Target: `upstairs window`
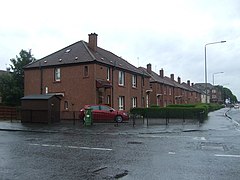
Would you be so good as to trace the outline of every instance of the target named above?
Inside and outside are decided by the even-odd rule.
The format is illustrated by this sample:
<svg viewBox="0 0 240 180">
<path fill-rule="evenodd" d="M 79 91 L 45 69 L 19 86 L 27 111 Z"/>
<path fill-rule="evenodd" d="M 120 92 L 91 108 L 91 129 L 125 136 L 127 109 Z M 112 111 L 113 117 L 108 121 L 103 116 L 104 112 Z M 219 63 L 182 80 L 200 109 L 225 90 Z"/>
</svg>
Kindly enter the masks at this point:
<svg viewBox="0 0 240 180">
<path fill-rule="evenodd" d="M 124 85 L 125 81 L 124 83 L 125 77 L 125 75 L 123 71 L 119 71 L 119 84 L 120 86 L 124 86 Z"/>
<path fill-rule="evenodd" d="M 145 83 L 144 82 L 144 77 L 142 77 L 142 85 L 143 87 Z"/>
<path fill-rule="evenodd" d="M 55 68 L 54 71 L 54 80 L 56 81 L 60 81 L 61 79 L 61 73 L 60 68 Z"/>
<path fill-rule="evenodd" d="M 107 67 L 107 81 L 110 81 L 110 67 Z"/>
<path fill-rule="evenodd" d="M 169 88 L 169 95 L 172 95 L 172 90 L 173 89 Z"/>
<path fill-rule="evenodd" d="M 136 88 L 137 86 L 137 76 L 136 75 L 132 75 L 132 87 Z"/>
<path fill-rule="evenodd" d="M 88 77 L 89 75 L 89 71 L 88 66 L 84 66 L 84 77 Z"/>
</svg>

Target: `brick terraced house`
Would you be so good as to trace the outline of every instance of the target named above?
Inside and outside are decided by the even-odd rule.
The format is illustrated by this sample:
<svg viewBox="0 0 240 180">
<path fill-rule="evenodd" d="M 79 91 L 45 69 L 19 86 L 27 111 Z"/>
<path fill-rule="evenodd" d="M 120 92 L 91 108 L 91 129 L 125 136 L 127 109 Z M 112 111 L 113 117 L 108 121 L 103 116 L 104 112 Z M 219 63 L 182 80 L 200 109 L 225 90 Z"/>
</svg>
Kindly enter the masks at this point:
<svg viewBox="0 0 240 180">
<path fill-rule="evenodd" d="M 149 97 L 150 85 L 149 81 L 150 77 L 140 69 L 137 68 L 122 58 L 110 52 L 97 46 L 97 33 L 90 33 L 88 42 L 82 41 L 77 42 L 58 51 L 34 62 L 28 65 L 24 69 L 25 83 L 24 91 L 24 95 L 55 94 L 61 96 L 61 111 L 78 111 L 86 104 L 108 104 L 116 109 L 123 110 L 129 110 L 133 107 L 147 107 L 149 104 Z"/>
<path fill-rule="evenodd" d="M 149 103 L 151 105 L 156 105 L 162 107 L 166 107 L 167 105 L 174 104 L 182 104 L 197 103 L 201 102 L 201 92 L 197 89 L 192 86 L 190 86 L 190 81 L 188 81 L 186 85 L 186 83 L 181 83 L 181 79 L 179 76 L 177 81 L 174 80 L 174 74 L 170 74 L 170 78 L 165 76 L 164 75 L 164 71 L 162 68 L 159 72 L 159 75 L 156 73 L 152 71 L 151 64 L 147 64 L 147 68 L 140 67 L 139 69 L 140 69 L 150 76 L 150 87 L 151 91 L 149 91 L 149 98 L 150 96 Z"/>
</svg>

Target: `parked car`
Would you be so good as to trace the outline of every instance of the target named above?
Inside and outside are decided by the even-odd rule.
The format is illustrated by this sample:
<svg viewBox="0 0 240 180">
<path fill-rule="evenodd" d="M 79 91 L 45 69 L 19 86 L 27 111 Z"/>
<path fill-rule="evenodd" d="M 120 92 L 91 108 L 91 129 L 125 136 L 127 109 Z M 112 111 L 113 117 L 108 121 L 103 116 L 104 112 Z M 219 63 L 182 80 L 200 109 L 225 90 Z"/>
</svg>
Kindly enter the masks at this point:
<svg viewBox="0 0 240 180">
<path fill-rule="evenodd" d="M 84 120 L 85 113 L 85 109 L 87 108 L 91 108 L 92 110 L 92 114 L 93 122 L 119 122 L 128 121 L 129 119 L 129 118 L 128 114 L 124 111 L 116 110 L 109 106 L 105 105 L 85 105 L 80 111 L 79 118 L 82 120 Z"/>
</svg>

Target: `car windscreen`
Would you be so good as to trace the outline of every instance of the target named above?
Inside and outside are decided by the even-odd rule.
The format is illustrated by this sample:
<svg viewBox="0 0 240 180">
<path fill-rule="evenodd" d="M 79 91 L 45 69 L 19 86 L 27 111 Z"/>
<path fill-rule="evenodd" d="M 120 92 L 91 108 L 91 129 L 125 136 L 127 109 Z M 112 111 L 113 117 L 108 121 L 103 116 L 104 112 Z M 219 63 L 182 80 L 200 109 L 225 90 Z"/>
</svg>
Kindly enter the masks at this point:
<svg viewBox="0 0 240 180">
<path fill-rule="evenodd" d="M 91 106 L 89 107 L 93 110 L 99 110 L 99 106 L 97 105 L 93 105 L 95 106 Z"/>
<path fill-rule="evenodd" d="M 107 111 L 114 110 L 110 107 L 106 106 L 100 106 L 100 110 Z"/>
</svg>

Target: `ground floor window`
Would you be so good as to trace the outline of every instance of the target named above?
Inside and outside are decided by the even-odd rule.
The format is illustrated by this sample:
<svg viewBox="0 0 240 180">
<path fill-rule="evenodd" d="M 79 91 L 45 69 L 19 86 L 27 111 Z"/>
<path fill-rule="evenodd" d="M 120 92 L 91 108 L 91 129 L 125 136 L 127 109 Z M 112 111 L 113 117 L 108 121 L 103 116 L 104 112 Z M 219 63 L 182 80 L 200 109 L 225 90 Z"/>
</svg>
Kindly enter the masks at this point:
<svg viewBox="0 0 240 180">
<path fill-rule="evenodd" d="M 133 108 L 137 107 L 137 97 L 132 97 L 132 106 Z"/>
<path fill-rule="evenodd" d="M 111 96 L 109 94 L 107 97 L 107 104 L 111 106 Z"/>
<path fill-rule="evenodd" d="M 124 110 L 125 109 L 124 105 L 125 103 L 125 97 L 123 96 L 119 96 L 118 101 L 119 106 L 119 110 Z"/>
<path fill-rule="evenodd" d="M 67 110 L 68 110 L 69 106 L 68 108 L 68 101 L 64 101 L 64 109 Z"/>
</svg>

